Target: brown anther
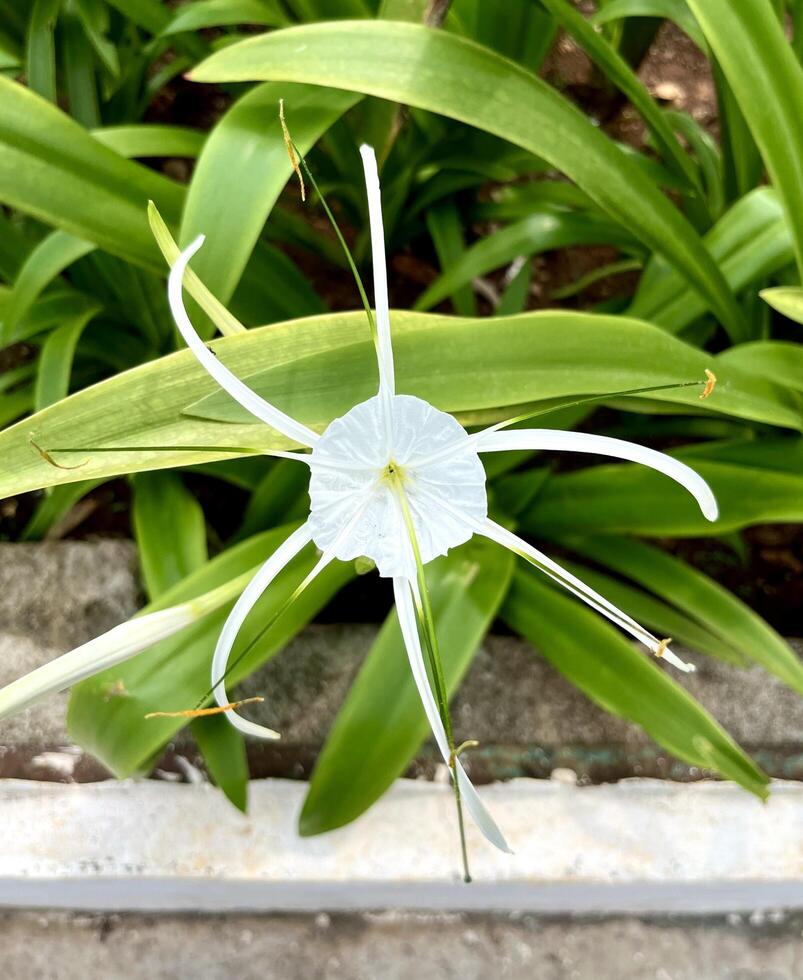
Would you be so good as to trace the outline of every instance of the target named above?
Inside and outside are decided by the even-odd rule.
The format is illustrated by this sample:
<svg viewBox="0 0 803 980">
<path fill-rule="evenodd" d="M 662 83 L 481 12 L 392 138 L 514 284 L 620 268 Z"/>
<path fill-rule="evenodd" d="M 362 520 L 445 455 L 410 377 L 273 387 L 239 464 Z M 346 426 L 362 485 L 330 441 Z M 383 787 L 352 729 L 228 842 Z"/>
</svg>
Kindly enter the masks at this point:
<svg viewBox="0 0 803 980">
<path fill-rule="evenodd" d="M 152 712 L 145 715 L 145 719 L 162 718 L 192 718 L 212 716 L 234 710 L 244 705 L 255 703 L 260 703 L 264 701 L 263 697 L 257 696 L 220 706 L 198 709 L 190 709 L 172 712 Z"/>
<path fill-rule="evenodd" d="M 659 659 L 663 657 L 669 645 L 672 641 L 672 638 L 667 638 L 660 640 L 657 649 L 655 652 L 655 656 Z"/>
<path fill-rule="evenodd" d="M 293 143 L 285 120 L 284 109 L 284 99 L 279 99 L 279 117 L 286 149 L 294 171 L 299 181 L 302 202 L 306 201 L 306 191 L 303 177 Z"/>
<path fill-rule="evenodd" d="M 699 396 L 700 400 L 707 399 L 713 392 L 717 382 L 717 379 L 715 375 L 711 370 L 706 368 L 705 370 L 706 380 L 703 392 Z"/>
</svg>

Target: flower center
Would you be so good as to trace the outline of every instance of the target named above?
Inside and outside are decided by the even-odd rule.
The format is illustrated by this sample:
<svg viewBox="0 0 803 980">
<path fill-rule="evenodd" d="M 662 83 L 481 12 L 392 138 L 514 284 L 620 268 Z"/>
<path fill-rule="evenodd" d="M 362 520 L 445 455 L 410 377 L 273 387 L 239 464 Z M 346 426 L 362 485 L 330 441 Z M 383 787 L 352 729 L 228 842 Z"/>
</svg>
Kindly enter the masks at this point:
<svg viewBox="0 0 803 980">
<path fill-rule="evenodd" d="M 411 575 L 412 553 L 400 495 L 405 495 L 423 562 L 427 562 L 469 539 L 488 512 L 484 469 L 465 431 L 455 419 L 414 396 L 398 395 L 392 398 L 389 424 L 383 416 L 379 398 L 373 398 L 354 407 L 346 415 L 333 421 L 313 448 L 310 470 L 310 519 L 313 541 L 322 550 L 334 549 L 339 560 L 351 560 L 364 555 L 373 560 L 382 576 Z M 455 445 L 460 448 L 442 461 L 436 459 L 440 450 Z"/>
</svg>

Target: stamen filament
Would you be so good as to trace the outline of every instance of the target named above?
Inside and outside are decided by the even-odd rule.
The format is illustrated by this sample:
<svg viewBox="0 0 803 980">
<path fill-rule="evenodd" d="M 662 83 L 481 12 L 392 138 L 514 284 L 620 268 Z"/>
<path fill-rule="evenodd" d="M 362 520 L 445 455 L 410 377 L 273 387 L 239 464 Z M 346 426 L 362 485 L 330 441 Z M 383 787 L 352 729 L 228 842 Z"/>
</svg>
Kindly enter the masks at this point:
<svg viewBox="0 0 803 980">
<path fill-rule="evenodd" d="M 185 718 L 190 719 L 215 715 L 235 710 L 244 705 L 264 702 L 264 698 L 260 696 L 256 696 L 223 705 L 205 708 L 188 709 L 170 712 L 166 711 L 149 712 L 144 716 L 146 720 L 157 718 Z"/>
<path fill-rule="evenodd" d="M 606 401 L 620 397 L 632 396 L 670 390 L 676 390 L 693 387 L 705 387 L 700 399 L 708 397 L 713 390 L 716 379 L 712 372 L 705 368 L 707 381 L 691 381 L 635 388 L 582 397 L 572 401 L 525 413 L 494 424 L 469 435 L 470 441 L 475 442 L 492 433 L 527 420 L 547 415 L 569 408 Z M 442 448 L 436 453 L 416 461 L 416 465 L 423 466 L 445 461 L 465 448 L 465 441 L 461 439 Z"/>
</svg>

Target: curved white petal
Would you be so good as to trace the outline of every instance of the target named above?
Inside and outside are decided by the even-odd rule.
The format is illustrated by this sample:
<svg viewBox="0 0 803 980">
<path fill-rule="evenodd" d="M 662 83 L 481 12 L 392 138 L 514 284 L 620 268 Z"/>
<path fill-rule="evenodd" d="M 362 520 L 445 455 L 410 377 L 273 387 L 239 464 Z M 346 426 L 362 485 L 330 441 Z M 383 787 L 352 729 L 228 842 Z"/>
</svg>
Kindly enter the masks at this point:
<svg viewBox="0 0 803 980">
<path fill-rule="evenodd" d="M 129 659 L 194 622 L 210 610 L 204 609 L 201 614 L 194 610 L 192 602 L 182 604 L 137 617 L 116 627 L 21 677 L 0 689 L 0 720 L 13 715 L 48 695 L 65 689 L 83 680 Z"/>
<path fill-rule="evenodd" d="M 204 243 L 204 235 L 196 238 L 180 255 L 171 269 L 168 281 L 168 299 L 175 322 L 187 345 L 204 368 L 217 382 L 226 391 L 243 407 L 257 418 L 296 442 L 310 447 L 319 439 L 317 433 L 292 418 L 266 401 L 232 373 L 204 343 L 195 330 L 184 307 L 182 291 L 184 272 L 190 260 Z"/>
<path fill-rule="evenodd" d="M 245 588 L 235 604 L 220 633 L 213 658 L 211 672 L 215 700 L 219 706 L 224 707 L 230 703 L 226 692 L 225 675 L 230 654 L 237 636 L 248 615 L 267 587 L 280 572 L 311 540 L 310 529 L 306 523 L 290 535 L 265 562 Z M 232 725 L 245 734 L 263 738 L 280 738 L 279 734 L 265 727 L 242 718 L 234 711 L 227 711 L 226 716 Z"/>
<path fill-rule="evenodd" d="M 399 577 L 393 579 L 395 600 L 403 638 L 411 669 L 426 715 L 441 754 L 448 765 L 450 761 L 450 751 L 444 727 L 427 677 L 416 620 L 411 589 L 416 587 L 414 581 Z M 512 853 L 500 830 L 488 812 L 458 758 L 455 766 L 456 776 L 462 799 L 473 820 L 489 842 L 506 853 Z"/>
<path fill-rule="evenodd" d="M 201 595 L 173 606 L 136 616 L 23 676 L 0 689 L 0 720 L 12 715 L 52 693 L 64 690 L 93 675 L 122 663 L 206 616 L 227 603 L 240 592 L 246 576 L 237 577 Z"/>
<path fill-rule="evenodd" d="M 548 556 L 512 532 L 489 519 L 477 527 L 477 531 L 528 560 L 555 581 L 644 644 L 655 654 L 682 671 L 691 672 L 695 670 L 694 666 L 683 661 L 666 648 L 666 641 L 661 641 L 625 613 Z"/>
<path fill-rule="evenodd" d="M 374 297 L 376 318 L 379 378 L 379 393 L 383 400 L 391 398 L 395 393 L 394 365 L 391 339 L 384 235 L 380 187 L 376 157 L 373 148 L 365 144 L 360 147 L 366 183 L 372 250 Z"/>
<path fill-rule="evenodd" d="M 704 516 L 711 522 L 718 518 L 718 508 L 713 492 L 704 479 L 689 466 L 666 454 L 620 439 L 579 432 L 542 429 L 524 429 L 496 430 L 490 429 L 473 435 L 477 452 L 512 450 L 550 450 L 592 453 L 643 464 L 668 476 L 689 491 L 696 499 Z"/>
</svg>

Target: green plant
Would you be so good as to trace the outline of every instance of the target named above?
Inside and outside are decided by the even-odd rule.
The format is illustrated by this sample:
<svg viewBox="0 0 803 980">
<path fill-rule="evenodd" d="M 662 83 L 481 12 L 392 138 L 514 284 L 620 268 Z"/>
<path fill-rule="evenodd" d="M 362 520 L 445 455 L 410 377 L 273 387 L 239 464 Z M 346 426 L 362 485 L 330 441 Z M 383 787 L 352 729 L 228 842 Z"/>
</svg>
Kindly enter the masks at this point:
<svg viewBox="0 0 803 980">
<path fill-rule="evenodd" d="M 736 533 L 756 523 L 801 521 L 803 366 L 794 320 L 800 318 L 800 139 L 795 125 L 803 98 L 799 29 L 790 45 L 769 0 L 739 4 L 608 0 L 588 22 L 563 0 L 519 4 L 505 25 L 481 3 L 456 0 L 440 28 L 422 26 L 425 4 L 328 5 L 355 19 L 319 23 L 318 4 L 290 4 L 275 25 L 255 15 L 256 5 L 192 3 L 170 15 L 159 5 L 120 1 L 90 23 L 134 64 L 117 87 L 83 21 L 100 115 L 89 122 L 70 82 L 47 5 L 35 4 L 28 20 L 0 3 L 7 76 L 24 67 L 37 95 L 13 80 L 0 80 L 0 198 L 8 207 L 0 238 L 0 310 L 4 343 L 26 341 L 35 353 L 0 379 L 0 416 L 6 423 L 38 410 L 0 434 L 2 496 L 50 487 L 25 534 L 35 538 L 102 480 L 133 473 L 135 527 L 149 593 L 159 608 L 206 592 L 254 567 L 293 527 L 306 486 L 283 463 L 258 454 L 290 447 L 286 439 L 254 426 L 177 347 L 164 298 L 164 264 L 146 222 L 148 199 L 165 215 L 158 244 L 165 254 L 209 231 L 195 270 L 218 302 L 187 283 L 198 306 L 190 308 L 220 356 L 258 392 L 315 430 L 370 395 L 369 346 L 362 313 L 330 312 L 300 267 L 313 258 L 347 273 L 333 239 L 310 229 L 294 194 L 280 195 L 292 172 L 275 109 L 283 97 L 295 139 L 348 230 L 367 226 L 355 163 L 362 139 L 380 147 L 390 253 L 412 248 L 433 253 L 441 272 L 419 295 L 414 313 L 394 313 L 399 385 L 473 426 L 547 408 L 546 426 L 606 426 L 627 438 L 666 437 L 712 486 L 722 514 L 713 528 L 661 477 L 616 463 L 566 473 L 529 451 L 501 454 L 488 467 L 493 504 L 526 534 L 558 543 L 576 557 L 573 569 L 635 618 L 701 652 L 740 664 L 755 661 L 803 694 L 801 665 L 782 638 L 736 598 L 681 560 L 636 538 Z M 440 637 L 447 684 L 453 691 L 487 627 L 500 615 L 600 704 L 639 723 L 675 754 L 762 791 L 755 768 L 671 680 L 580 607 L 522 568 L 496 566 L 487 549 L 468 544 L 432 566 L 431 588 L 453 630 Z M 344 705 L 312 779 L 301 825 L 305 834 L 327 830 L 359 815 L 405 769 L 426 732 L 396 634 L 386 625 Z M 129 696 L 115 699 L 91 680 L 75 689 L 70 715 L 73 734 L 120 775 L 144 771 L 182 721 L 142 722 L 146 711 L 181 708 L 204 693 L 209 658 L 226 609 L 222 608 L 116 670 Z M 654 17 L 671 18 L 711 57 L 723 134 L 719 144 L 688 114 L 660 109 L 633 71 L 633 56 L 654 31 Z M 620 146 L 535 73 L 560 23 L 644 119 L 649 145 L 639 150 Z M 592 309 L 526 312 L 533 256 L 570 245 L 615 247 L 610 271 L 644 269 L 634 290 Z M 189 468 L 237 485 L 251 494 L 240 531 L 210 560 L 196 504 L 178 474 Z M 141 121 L 153 96 L 190 67 L 193 91 L 222 93 L 232 102 L 210 132 Z M 233 674 L 234 681 L 276 652 L 356 571 L 333 565 L 267 633 Z M 233 781 L 220 761 L 242 753 L 227 727 L 194 722 L 215 778 L 242 805 L 246 768 Z M 302 559 L 249 618 L 247 645 L 312 566 Z M 198 158 L 187 187 L 131 158 Z M 684 389 L 616 394 L 700 377 L 707 367 L 721 380 L 711 400 Z M 473 281 L 508 266 L 490 316 L 480 317 Z M 352 234 L 357 265 L 364 265 L 368 238 Z M 278 28 L 240 40 L 242 22 Z M 385 727 L 390 690 L 400 703 L 394 726 Z M 56 85 L 74 118 L 47 102 Z M 457 318 L 422 312 L 449 301 Z M 492 222 L 491 232 L 471 241 L 477 222 Z M 203 31 L 214 15 L 224 27 L 213 37 Z M 749 88 L 739 65 L 757 66 Z M 581 297 L 594 276 L 568 287 Z M 366 759 L 366 739 L 380 747 Z"/>
</svg>

